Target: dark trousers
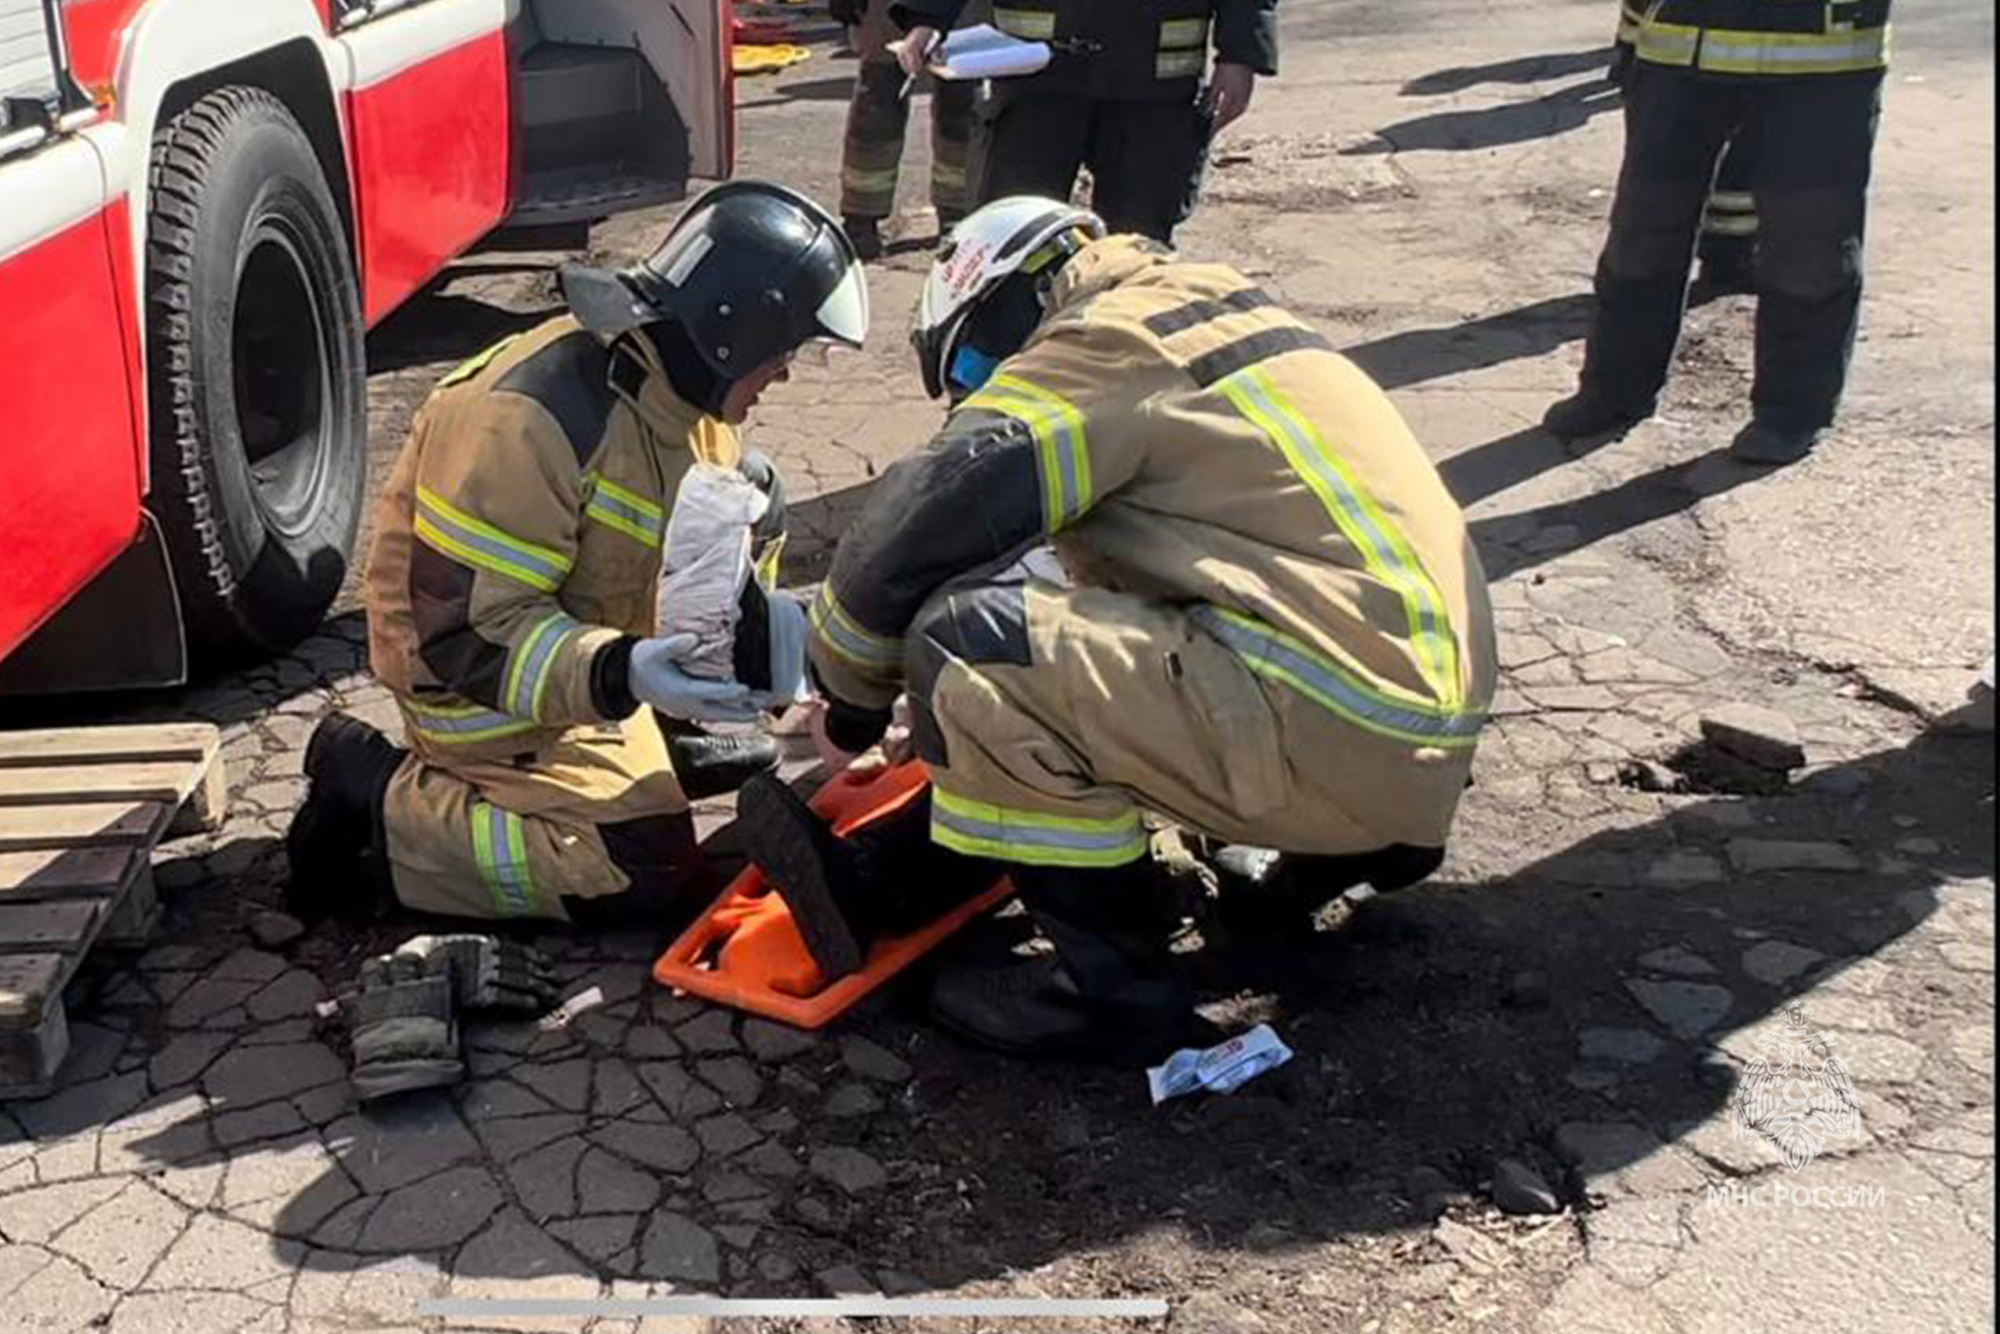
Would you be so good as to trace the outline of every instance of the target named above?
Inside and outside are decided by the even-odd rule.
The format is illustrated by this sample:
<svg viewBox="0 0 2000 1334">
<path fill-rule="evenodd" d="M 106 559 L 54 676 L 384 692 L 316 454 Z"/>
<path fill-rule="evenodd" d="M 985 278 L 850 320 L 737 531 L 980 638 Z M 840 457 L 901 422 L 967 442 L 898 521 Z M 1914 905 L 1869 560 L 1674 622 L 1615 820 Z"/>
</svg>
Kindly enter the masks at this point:
<svg viewBox="0 0 2000 1334">
<path fill-rule="evenodd" d="M 881 221 L 892 215 L 909 114 L 909 99 L 901 94 L 906 76 L 892 59 L 864 59 L 859 66 L 847 117 L 843 149 L 841 212 L 844 217 Z M 967 164 L 974 99 L 973 84 L 940 80 L 932 91 L 930 200 L 946 224 L 968 212 Z"/>
<path fill-rule="evenodd" d="M 1586 353 L 1582 388 L 1605 403 L 1636 406 L 1650 403 L 1664 383 L 1677 341 L 1697 234 L 1723 149 L 1739 125 L 1757 138 L 1757 162 L 1752 189 L 1759 221 L 1756 267 L 1758 299 L 1753 407 L 1755 419 L 1782 430 L 1811 430 L 1830 424 L 1844 386 L 1862 291 L 1862 248 L 1872 147 L 1880 112 L 1880 73 L 1725 81 L 1636 61 L 1625 83 L 1627 141 L 1608 240 L 1596 273 L 1597 303 Z"/>
<path fill-rule="evenodd" d="M 1089 167 L 1093 183 L 1091 206 L 1114 233 L 1139 233 L 1170 244 L 1174 229 L 1191 213 L 1205 168 L 1210 132 L 1208 119 L 1193 99 L 1112 100 L 1042 92 L 1030 84 L 1001 89 L 980 109 L 976 155 L 979 202 L 1028 193 L 1068 201 L 1080 168 Z"/>
</svg>

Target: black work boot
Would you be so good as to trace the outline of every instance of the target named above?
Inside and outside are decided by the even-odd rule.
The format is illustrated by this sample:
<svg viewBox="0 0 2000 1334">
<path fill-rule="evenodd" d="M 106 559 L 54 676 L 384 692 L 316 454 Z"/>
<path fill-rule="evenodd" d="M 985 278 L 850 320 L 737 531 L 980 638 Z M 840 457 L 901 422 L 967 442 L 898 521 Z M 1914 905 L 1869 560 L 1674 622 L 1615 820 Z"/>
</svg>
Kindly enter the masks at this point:
<svg viewBox="0 0 2000 1334">
<path fill-rule="evenodd" d="M 1758 466 L 1782 466 L 1803 461 L 1818 444 L 1821 433 L 1818 429 L 1787 429 L 1754 420 L 1742 429 L 1732 441 L 1729 452 L 1737 461 Z"/>
<path fill-rule="evenodd" d="M 799 795 L 774 775 L 762 775 L 745 784 L 737 805 L 750 860 L 785 901 L 816 964 L 831 982 L 861 969 L 876 938 L 904 934 L 936 919 L 987 889 L 1001 871 L 997 864 L 944 850 L 929 839 L 930 803 L 928 795 L 842 839 Z"/>
<path fill-rule="evenodd" d="M 285 837 L 292 874 L 286 890 L 287 907 L 295 914 L 310 921 L 332 914 L 365 915 L 393 899 L 382 808 L 387 785 L 408 754 L 370 724 L 339 713 L 320 722 L 309 742 L 303 764 L 310 788 Z"/>
<path fill-rule="evenodd" d="M 848 216 L 842 219 L 843 230 L 854 249 L 856 256 L 863 261 L 873 261 L 882 255 L 884 247 L 880 232 L 879 219 Z"/>
<path fill-rule="evenodd" d="M 1544 414 L 1543 425 L 1552 435 L 1567 440 L 1620 433 L 1652 415 L 1656 405 L 1651 401 L 1635 404 L 1610 403 L 1585 390 L 1579 392 L 1552 405 Z"/>
<path fill-rule="evenodd" d="M 667 741 L 672 768 L 685 796 L 692 802 L 736 791 L 752 778 L 777 767 L 782 756 L 777 741 L 764 731 L 720 734 L 709 732 L 694 723 L 655 713 Z"/>
<path fill-rule="evenodd" d="M 1212 1039 L 1215 1035 L 1194 1012 L 1192 993 L 1172 975 L 1169 933 L 1151 860 L 1146 858 L 1127 866 L 1083 869 L 1016 866 L 1009 869 L 1024 906 L 1055 949 L 1054 957 L 1033 959 L 995 969 L 941 972 L 932 997 L 932 1015 L 942 1027 L 974 1045 L 1021 1057 L 1089 1060 L 1134 1067 L 1153 1064 L 1179 1047 Z"/>
</svg>

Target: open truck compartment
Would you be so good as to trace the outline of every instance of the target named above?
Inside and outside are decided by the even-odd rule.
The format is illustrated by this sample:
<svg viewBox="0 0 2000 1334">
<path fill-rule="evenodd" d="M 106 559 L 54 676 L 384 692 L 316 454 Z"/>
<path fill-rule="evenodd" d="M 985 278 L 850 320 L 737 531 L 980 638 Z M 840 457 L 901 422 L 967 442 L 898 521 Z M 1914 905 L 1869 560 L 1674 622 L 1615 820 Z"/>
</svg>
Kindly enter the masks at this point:
<svg viewBox="0 0 2000 1334">
<path fill-rule="evenodd" d="M 525 0 L 509 31 L 515 59 L 517 129 L 523 178 L 509 225 L 530 226 L 587 221 L 684 197 L 690 176 L 719 177 L 728 173 L 727 81 L 716 77 L 716 66 L 726 59 L 721 8 L 710 0 Z"/>
</svg>

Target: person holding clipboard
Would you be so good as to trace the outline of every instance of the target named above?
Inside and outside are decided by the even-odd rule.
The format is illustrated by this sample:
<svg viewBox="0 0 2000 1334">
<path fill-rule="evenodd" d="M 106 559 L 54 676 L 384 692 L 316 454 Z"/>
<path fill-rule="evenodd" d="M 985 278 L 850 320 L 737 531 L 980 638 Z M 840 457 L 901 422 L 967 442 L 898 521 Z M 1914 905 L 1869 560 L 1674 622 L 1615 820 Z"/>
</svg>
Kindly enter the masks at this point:
<svg viewBox="0 0 2000 1334">
<path fill-rule="evenodd" d="M 1078 0 L 1008 0 L 993 7 L 992 24 L 1010 37 L 1049 45 L 1053 59 L 1033 74 L 991 80 L 976 114 L 972 195 L 981 203 L 1019 194 L 1068 199 L 1080 168 L 1089 167 L 1094 184 L 1091 205 L 1113 232 L 1139 233 L 1166 244 L 1194 207 L 1212 136 L 1243 114 L 1250 102 L 1256 77 L 1275 75 L 1277 62 L 1276 0 L 1171 0 L 1145 7 Z M 906 77 L 926 69 L 943 34 L 959 23 L 967 0 L 890 0 L 890 18 L 907 33 L 898 55 Z"/>
</svg>

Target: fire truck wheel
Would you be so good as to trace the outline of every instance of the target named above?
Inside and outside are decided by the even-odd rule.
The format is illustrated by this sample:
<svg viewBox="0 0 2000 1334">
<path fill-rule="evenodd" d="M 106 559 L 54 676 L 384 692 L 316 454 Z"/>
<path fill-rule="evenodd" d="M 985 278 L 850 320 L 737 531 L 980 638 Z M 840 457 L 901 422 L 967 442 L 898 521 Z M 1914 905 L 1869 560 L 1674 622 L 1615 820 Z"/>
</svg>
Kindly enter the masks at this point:
<svg viewBox="0 0 2000 1334">
<path fill-rule="evenodd" d="M 149 504 L 163 526 L 197 668 L 282 651 L 315 629 L 344 582 L 366 487 L 365 367 L 358 285 L 342 219 L 310 142 L 282 101 L 260 89 L 232 85 L 203 96 L 160 128 L 153 145 L 147 276 L 152 474 Z"/>
</svg>

